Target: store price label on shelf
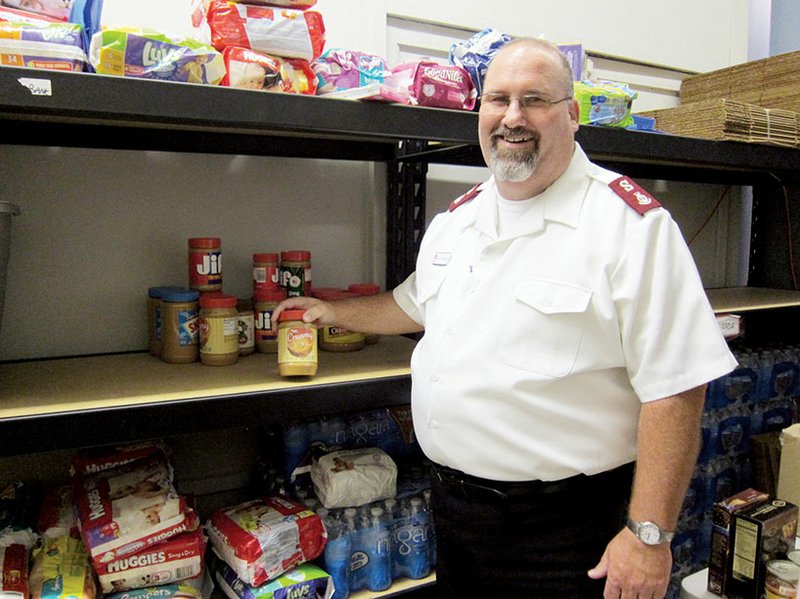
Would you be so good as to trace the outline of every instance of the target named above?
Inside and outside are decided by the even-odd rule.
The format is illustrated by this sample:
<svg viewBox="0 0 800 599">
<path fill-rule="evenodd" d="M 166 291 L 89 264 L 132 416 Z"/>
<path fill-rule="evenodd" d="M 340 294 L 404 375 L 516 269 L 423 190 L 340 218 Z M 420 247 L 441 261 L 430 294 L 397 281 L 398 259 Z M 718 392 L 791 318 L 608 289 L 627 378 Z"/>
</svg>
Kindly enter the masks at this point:
<svg viewBox="0 0 800 599">
<path fill-rule="evenodd" d="M 729 314 L 720 314 L 716 316 L 717 322 L 723 335 L 727 339 L 732 339 L 740 336 L 743 331 L 743 323 L 741 315 Z"/>
<path fill-rule="evenodd" d="M 18 80 L 20 84 L 28 89 L 32 95 L 47 96 L 52 96 L 52 85 L 49 79 L 21 77 Z"/>
</svg>

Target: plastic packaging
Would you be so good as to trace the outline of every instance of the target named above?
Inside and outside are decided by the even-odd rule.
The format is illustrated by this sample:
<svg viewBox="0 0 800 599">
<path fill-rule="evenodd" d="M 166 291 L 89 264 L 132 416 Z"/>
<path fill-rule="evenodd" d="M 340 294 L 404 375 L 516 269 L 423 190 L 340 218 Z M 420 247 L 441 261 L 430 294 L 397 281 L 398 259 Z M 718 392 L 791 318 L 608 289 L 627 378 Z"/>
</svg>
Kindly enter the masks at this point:
<svg viewBox="0 0 800 599">
<path fill-rule="evenodd" d="M 189 363 L 197 361 L 198 356 L 199 319 L 198 292 L 193 290 L 167 289 L 161 297 L 160 306 L 161 326 L 162 334 L 160 355 L 163 361 L 170 363 Z"/>
<path fill-rule="evenodd" d="M 391 74 L 381 87 L 381 95 L 387 99 L 413 105 L 464 110 L 472 110 L 476 103 L 477 93 L 470 76 L 463 68 L 453 65 L 444 65 L 431 61 L 420 60 L 402 63 L 394 67 Z"/>
<path fill-rule="evenodd" d="M 311 67 L 317 78 L 317 91 L 319 95 L 345 90 L 363 87 L 377 83 L 382 83 L 390 71 L 384 59 L 377 55 L 356 51 L 334 48 L 326 51 L 311 63 Z"/>
<path fill-rule="evenodd" d="M 238 324 L 237 297 L 219 293 L 203 294 L 199 299 L 200 311 L 200 358 L 203 365 L 220 366 L 230 365 L 237 362 L 239 357 L 238 338 Z"/>
<path fill-rule="evenodd" d="M 299 58 L 282 58 L 265 54 L 254 50 L 232 46 L 223 49 L 223 59 L 227 70 L 220 85 L 245 89 L 315 95 L 317 88 L 317 80 L 309 62 Z"/>
<path fill-rule="evenodd" d="M 449 59 L 451 63 L 464 69 L 468 72 L 475 87 L 479 98 L 482 94 L 482 87 L 488 65 L 493 57 L 501 47 L 511 40 L 510 36 L 490 28 L 486 28 L 475 34 L 466 41 L 452 44 L 449 51 Z"/>
<path fill-rule="evenodd" d="M 622 127 L 627 127 L 633 124 L 631 113 L 632 103 L 638 94 L 623 83 L 599 80 L 574 81 L 575 97 L 579 104 L 580 110 L 579 124 L 589 124 Z"/>
<path fill-rule="evenodd" d="M 316 326 L 302 322 L 303 310 L 285 310 L 280 314 L 278 330 L 278 368 L 281 376 L 312 376 L 316 374 L 318 365 L 317 338 L 317 331 Z"/>
</svg>

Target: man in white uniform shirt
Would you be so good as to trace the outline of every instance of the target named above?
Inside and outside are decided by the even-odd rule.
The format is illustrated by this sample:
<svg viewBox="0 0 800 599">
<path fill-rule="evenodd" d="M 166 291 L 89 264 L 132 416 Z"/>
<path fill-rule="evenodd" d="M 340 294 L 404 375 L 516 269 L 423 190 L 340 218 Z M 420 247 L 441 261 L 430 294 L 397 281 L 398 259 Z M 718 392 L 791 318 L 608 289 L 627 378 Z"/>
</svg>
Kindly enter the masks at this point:
<svg viewBox="0 0 800 599">
<path fill-rule="evenodd" d="M 452 203 L 449 210 L 435 218 L 423 237 L 415 272 L 392 292 L 334 303 L 296 297 L 279 306 L 305 308 L 305 320 L 383 334 L 425 331 L 411 359 L 414 428 L 424 453 L 434 463 L 432 482 L 438 548 L 437 585 L 443 596 L 663 598 L 671 572 L 671 539 L 696 460 L 706 383 L 731 371 L 736 364 L 718 328 L 688 248 L 668 212 L 633 181 L 591 163 L 574 140 L 579 120 L 568 62 L 549 41 L 525 39 L 509 43 L 494 57 L 486 75 L 479 117 L 479 138 L 484 158 L 494 176 Z"/>
</svg>

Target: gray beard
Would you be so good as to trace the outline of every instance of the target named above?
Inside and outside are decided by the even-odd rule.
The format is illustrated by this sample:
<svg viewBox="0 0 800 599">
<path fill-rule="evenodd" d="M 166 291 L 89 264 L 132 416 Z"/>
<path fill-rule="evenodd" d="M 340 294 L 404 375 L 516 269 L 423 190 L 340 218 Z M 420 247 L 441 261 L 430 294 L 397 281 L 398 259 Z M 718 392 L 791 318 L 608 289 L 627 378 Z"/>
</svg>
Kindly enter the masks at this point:
<svg viewBox="0 0 800 599">
<path fill-rule="evenodd" d="M 535 151 L 529 154 L 521 155 L 509 155 L 501 156 L 495 147 L 493 147 L 490 154 L 490 162 L 489 167 L 497 180 L 511 182 L 521 182 L 527 180 L 535 171 L 539 161 L 539 154 Z"/>
</svg>

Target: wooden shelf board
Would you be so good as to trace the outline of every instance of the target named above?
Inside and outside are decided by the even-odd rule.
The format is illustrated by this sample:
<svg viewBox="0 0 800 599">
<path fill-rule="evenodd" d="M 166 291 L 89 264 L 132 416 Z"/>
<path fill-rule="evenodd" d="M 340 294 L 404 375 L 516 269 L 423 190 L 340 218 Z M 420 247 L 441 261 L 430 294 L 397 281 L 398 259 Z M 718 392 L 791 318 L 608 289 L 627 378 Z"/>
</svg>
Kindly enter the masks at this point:
<svg viewBox="0 0 800 599">
<path fill-rule="evenodd" d="M 415 580 L 404 578 L 394 580 L 392 585 L 388 590 L 377 592 L 363 590 L 350 594 L 350 599 L 362 599 L 385 598 L 392 597 L 434 584 L 436 581 L 436 577 L 434 571 L 426 577 Z"/>
<path fill-rule="evenodd" d="M 728 288 L 707 289 L 706 292 L 713 309 L 716 313 L 739 312 L 800 306 L 800 291 L 746 287 Z"/>
</svg>

